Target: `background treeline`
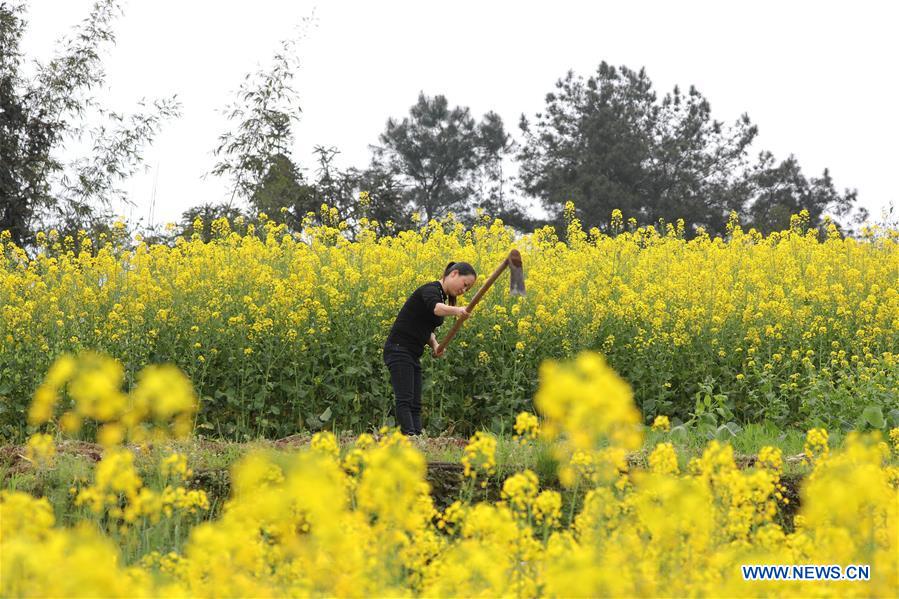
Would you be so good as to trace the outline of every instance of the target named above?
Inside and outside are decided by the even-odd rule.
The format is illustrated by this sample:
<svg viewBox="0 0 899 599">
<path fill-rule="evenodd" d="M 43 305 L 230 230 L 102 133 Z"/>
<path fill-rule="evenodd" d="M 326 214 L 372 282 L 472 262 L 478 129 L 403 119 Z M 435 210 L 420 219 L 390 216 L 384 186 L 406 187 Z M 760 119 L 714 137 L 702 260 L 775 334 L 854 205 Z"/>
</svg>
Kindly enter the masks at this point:
<svg viewBox="0 0 899 599">
<path fill-rule="evenodd" d="M 852 190 L 837 190 L 827 169 L 818 177 L 804 173 L 796 156 L 778 159 L 770 152 L 751 149 L 759 130 L 746 113 L 730 124 L 713 118 L 709 100 L 695 87 L 658 92 L 645 70 L 600 63 L 596 71 L 585 76 L 568 71 L 546 96 L 543 112 L 520 118 L 520 138 L 515 141 L 498 113 L 474 115 L 468 107 L 452 105 L 445 96 L 421 94 L 405 116 L 388 119 L 365 167 L 337 168 L 338 147 L 315 147 L 315 164 L 301 164 L 294 155 L 294 127 L 302 115 L 298 92 L 291 86 L 299 65 L 295 39 L 284 41 L 268 66 L 246 76 L 225 112 L 230 126 L 211 145 L 217 160 L 209 175 L 228 178 L 232 194 L 221 202 L 188 208 L 174 230 L 142 228 L 147 240 L 165 243 L 192 232 L 198 215 L 206 225 L 222 215 L 253 222 L 259 211 L 294 230 L 319 217 L 321 203 L 334 208 L 351 235 L 362 217 L 376 220 L 383 232 L 402 230 L 452 212 L 462 222 L 473 223 L 481 210 L 522 231 L 547 224 L 562 225 L 564 203 L 573 201 L 583 226 L 608 231 L 613 208 L 642 224 L 685 219 L 689 237 L 700 227 L 712 235 L 724 233 L 729 214 L 735 211 L 743 224 L 765 233 L 789 227 L 789 216 L 807 210 L 813 227 L 829 214 L 846 233 L 868 216 Z M 92 93 L 105 83 L 101 52 L 115 41 L 113 22 L 121 12 L 115 0 L 99 0 L 84 21 L 64 38 L 52 59 L 28 69 L 19 44 L 27 24 L 24 4 L 0 2 L 0 230 L 9 230 L 18 245 L 33 248 L 37 231 L 55 228 L 64 236 L 83 230 L 93 237 L 110 230 L 117 202 L 129 202 L 119 185 L 141 166 L 142 154 L 166 121 L 181 117 L 177 97 L 141 101 L 132 115 L 109 111 Z M 543 218 L 527 208 L 534 200 L 543 208 Z"/>
</svg>

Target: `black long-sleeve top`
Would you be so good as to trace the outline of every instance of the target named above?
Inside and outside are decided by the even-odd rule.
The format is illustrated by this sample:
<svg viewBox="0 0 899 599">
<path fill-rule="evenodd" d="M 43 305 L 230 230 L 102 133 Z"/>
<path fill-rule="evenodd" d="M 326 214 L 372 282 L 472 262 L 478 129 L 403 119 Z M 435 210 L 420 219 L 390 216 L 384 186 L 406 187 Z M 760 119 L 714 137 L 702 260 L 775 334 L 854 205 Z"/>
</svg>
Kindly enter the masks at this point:
<svg viewBox="0 0 899 599">
<path fill-rule="evenodd" d="M 396 343 L 408 349 L 415 355 L 419 357 L 423 354 L 424 346 L 428 344 L 431 334 L 444 322 L 444 317 L 435 315 L 434 310 L 437 303 L 447 303 L 447 296 L 442 287 L 440 281 L 432 281 L 421 286 L 412 293 L 401 308 L 388 335 L 387 343 Z"/>
</svg>

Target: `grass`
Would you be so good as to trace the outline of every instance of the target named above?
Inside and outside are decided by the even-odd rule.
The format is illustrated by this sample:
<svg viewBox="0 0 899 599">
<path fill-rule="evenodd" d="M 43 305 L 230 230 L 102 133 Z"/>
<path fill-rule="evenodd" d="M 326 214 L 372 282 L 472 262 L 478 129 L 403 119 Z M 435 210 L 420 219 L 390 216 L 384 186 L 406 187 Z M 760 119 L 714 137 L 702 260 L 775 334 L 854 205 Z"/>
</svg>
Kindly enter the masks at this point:
<svg viewBox="0 0 899 599">
<path fill-rule="evenodd" d="M 91 514 L 87 507 L 75 505 L 70 489 L 73 485 L 90 483 L 98 454 L 96 446 L 84 443 L 62 443 L 53 468 L 36 470 L 18 458 L 20 448 L 0 447 L 0 489 L 25 491 L 33 495 L 46 497 L 53 508 L 58 525 L 69 526 L 84 520 L 93 521 L 102 529 L 109 524 Z M 160 490 L 164 485 L 158 466 L 162 458 L 174 451 L 185 454 L 193 472 L 219 476 L 252 450 L 266 450 L 287 455 L 308 446 L 309 435 L 299 435 L 282 441 L 258 440 L 246 444 L 199 438 L 152 447 L 149 451 L 135 453 L 135 465 L 146 487 Z M 120 534 L 115 528 L 106 531 L 121 548 L 123 561 L 131 564 L 150 551 L 178 551 L 186 541 L 190 528 L 203 520 L 217 517 L 227 493 L 228 477 L 224 476 L 224 485 L 211 500 L 216 502 L 206 514 L 165 519 L 155 524 L 144 523 L 138 528 Z M 496 472 L 490 493 L 495 496 L 504 479 L 516 472 L 529 468 L 536 473 L 543 488 L 559 488 L 556 461 L 546 444 L 519 444 L 509 433 L 497 435 Z M 733 445 L 736 456 L 754 456 L 765 445 L 780 447 L 785 458 L 803 453 L 805 433 L 799 430 L 781 430 L 771 424 L 749 424 L 728 440 Z M 710 439 L 694 431 L 659 432 L 646 429 L 643 448 L 633 456 L 635 463 L 645 465 L 646 458 L 659 442 L 670 442 L 676 447 L 682 471 L 691 458 L 700 456 Z M 413 440 L 429 462 L 461 463 L 466 440 L 441 437 L 425 438 Z M 563 522 L 567 525 L 583 499 L 583 489 L 563 489 Z M 784 459 L 784 475 L 803 476 L 810 467 L 805 461 Z M 343 447 L 350 446 L 355 438 L 342 434 L 340 441 Z M 842 435 L 831 435 L 831 445 L 835 447 L 842 443 Z"/>
<path fill-rule="evenodd" d="M 0 454 L 0 489 L 19 490 L 46 497 L 54 507 L 58 523 L 77 521 L 83 510 L 74 507 L 69 490 L 77 481 L 90 482 L 96 456 L 80 451 L 85 444 L 61 444 L 54 469 L 36 470 L 21 461 L 15 462 L 17 452 L 7 445 Z M 153 488 L 163 485 L 157 466 L 163 457 L 175 451 L 185 454 L 190 468 L 196 473 L 226 471 L 252 450 L 264 450 L 287 454 L 297 451 L 308 444 L 309 435 L 299 435 L 284 441 L 257 440 L 246 444 L 199 438 L 152 447 L 148 452 L 136 452 L 135 465 L 146 486 Z M 556 462 L 549 447 L 544 444 L 519 445 L 509 433 L 497 435 L 496 464 L 496 480 L 501 481 L 516 472 L 529 468 L 537 474 L 542 486 L 558 487 Z M 735 436 L 725 439 L 733 445 L 735 456 L 754 456 L 766 445 L 780 447 L 785 458 L 802 454 L 805 435 L 801 430 L 782 430 L 771 424 L 747 424 Z M 635 463 L 645 465 L 646 458 L 659 442 L 671 442 L 676 448 L 682 472 L 691 458 L 700 456 L 710 439 L 694 431 L 659 432 L 646 429 L 643 447 L 634 457 Z M 429 462 L 461 463 L 465 440 L 440 437 L 423 438 L 414 441 Z M 784 460 L 784 474 L 802 475 L 808 472 L 810 466 L 803 460 Z M 341 435 L 339 440 L 344 448 L 355 440 L 351 435 Z M 841 445 L 842 436 L 837 433 L 831 435 L 831 446 Z"/>
<path fill-rule="evenodd" d="M 195 471 L 227 470 L 242 457 L 253 450 L 266 450 L 285 453 L 294 452 L 308 443 L 309 436 L 297 436 L 284 443 L 261 439 L 246 444 L 199 438 L 153 447 L 147 452 L 138 452 L 134 463 L 148 486 L 158 483 L 157 465 L 164 456 L 174 451 L 186 454 L 189 466 Z M 25 490 L 61 500 L 76 479 L 89 480 L 94 460 L 77 452 L 70 453 L 61 445 L 55 468 L 41 474 L 31 469 L 11 469 L 9 462 L 0 464 L 0 481 L 2 488 Z M 541 444 L 520 445 L 507 433 L 497 435 L 497 478 L 501 479 L 529 467 L 545 483 L 555 480 L 556 463 L 548 447 Z M 728 439 L 737 455 L 755 455 L 765 445 L 780 447 L 785 457 L 802 454 L 805 433 L 798 430 L 781 430 L 770 424 L 748 424 L 734 436 Z M 693 431 L 687 431 L 683 434 L 652 431 L 647 428 L 639 456 L 647 456 L 659 442 L 672 442 L 684 467 L 692 457 L 700 456 L 709 439 Z M 426 438 L 414 441 L 429 462 L 459 463 L 463 457 L 465 440 L 438 437 Z M 808 467 L 788 461 L 785 467 L 800 472 Z M 344 434 L 340 438 L 342 447 L 351 444 L 353 437 Z M 839 445 L 841 437 L 831 436 L 832 445 Z M 7 451 L 2 455 L 9 456 L 13 453 Z"/>
</svg>

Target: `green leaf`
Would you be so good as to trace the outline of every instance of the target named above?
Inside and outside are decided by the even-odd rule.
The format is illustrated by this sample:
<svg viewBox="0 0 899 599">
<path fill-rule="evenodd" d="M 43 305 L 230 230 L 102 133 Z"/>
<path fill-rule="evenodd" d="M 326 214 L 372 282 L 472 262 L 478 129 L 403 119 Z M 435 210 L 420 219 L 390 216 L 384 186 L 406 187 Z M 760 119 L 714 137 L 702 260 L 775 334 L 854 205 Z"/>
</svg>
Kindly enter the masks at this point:
<svg viewBox="0 0 899 599">
<path fill-rule="evenodd" d="M 885 425 L 884 417 L 880 406 L 871 405 L 865 408 L 862 415 L 865 421 L 873 427 L 881 430 Z"/>
<path fill-rule="evenodd" d="M 685 440 L 688 436 L 688 431 L 684 425 L 678 425 L 671 428 L 670 433 L 671 438 L 676 439 L 680 439 Z"/>
<path fill-rule="evenodd" d="M 318 417 L 322 423 L 326 422 L 331 418 L 332 414 L 332 412 L 330 406 Z"/>
<path fill-rule="evenodd" d="M 735 432 L 731 428 L 726 425 L 721 425 L 716 429 L 715 433 L 715 437 L 720 440 L 724 440 L 735 436 Z"/>
<path fill-rule="evenodd" d="M 893 426 L 899 426 L 899 409 L 893 408 L 888 414 L 889 419 Z"/>
</svg>

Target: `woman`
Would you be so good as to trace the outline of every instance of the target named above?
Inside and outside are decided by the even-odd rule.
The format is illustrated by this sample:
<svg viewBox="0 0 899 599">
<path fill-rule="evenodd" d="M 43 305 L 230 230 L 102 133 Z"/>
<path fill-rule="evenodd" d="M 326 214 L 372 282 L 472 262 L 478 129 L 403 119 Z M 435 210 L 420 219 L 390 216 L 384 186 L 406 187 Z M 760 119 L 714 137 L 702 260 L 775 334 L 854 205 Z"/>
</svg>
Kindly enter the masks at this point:
<svg viewBox="0 0 899 599">
<path fill-rule="evenodd" d="M 471 288 L 477 277 L 474 268 L 467 262 L 449 262 L 441 279 L 424 284 L 415 290 L 408 298 L 399 312 L 384 345 L 383 359 L 390 372 L 396 403 L 396 421 L 405 435 L 420 435 L 422 431 L 421 420 L 421 370 L 420 359 L 426 344 L 430 346 L 434 357 L 440 358 L 446 349 L 438 351 L 438 342 L 433 331 L 442 324 L 445 316 L 454 316 L 462 321 L 470 315 L 464 308 L 456 306 L 456 298 Z"/>
</svg>

